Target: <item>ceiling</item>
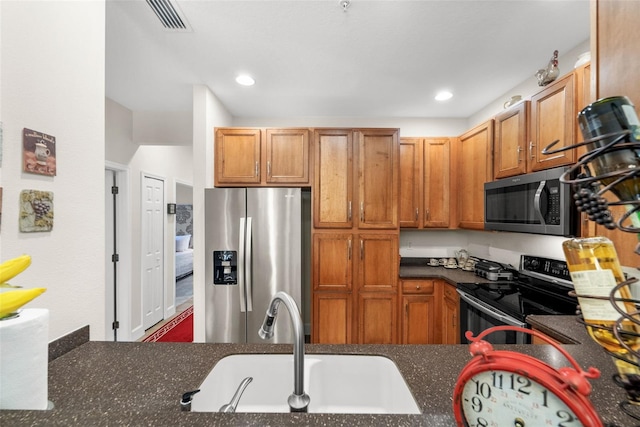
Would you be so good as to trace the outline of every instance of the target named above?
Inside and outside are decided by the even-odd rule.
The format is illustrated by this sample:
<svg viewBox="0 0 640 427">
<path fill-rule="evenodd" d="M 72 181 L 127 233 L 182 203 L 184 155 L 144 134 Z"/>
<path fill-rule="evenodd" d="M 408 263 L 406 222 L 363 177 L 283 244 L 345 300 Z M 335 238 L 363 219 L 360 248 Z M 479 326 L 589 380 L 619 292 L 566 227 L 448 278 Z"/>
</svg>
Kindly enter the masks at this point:
<svg viewBox="0 0 640 427">
<path fill-rule="evenodd" d="M 589 0 L 412 0 L 352 0 L 345 12 L 339 0 L 235 0 L 171 0 L 188 23 L 189 31 L 167 30 L 144 0 L 106 0 L 106 96 L 133 111 L 190 111 L 192 107 L 192 85 L 207 85 L 235 118 L 350 117 L 467 118 L 507 91 L 533 76 L 537 70 L 546 66 L 554 51 L 567 52 L 589 38 Z M 234 80 L 238 73 L 250 73 L 257 83 L 250 87 L 239 86 Z M 433 97 L 441 88 L 454 92 L 454 98 L 444 102 L 436 102 Z M 561 74 L 574 66 L 560 63 Z"/>
</svg>

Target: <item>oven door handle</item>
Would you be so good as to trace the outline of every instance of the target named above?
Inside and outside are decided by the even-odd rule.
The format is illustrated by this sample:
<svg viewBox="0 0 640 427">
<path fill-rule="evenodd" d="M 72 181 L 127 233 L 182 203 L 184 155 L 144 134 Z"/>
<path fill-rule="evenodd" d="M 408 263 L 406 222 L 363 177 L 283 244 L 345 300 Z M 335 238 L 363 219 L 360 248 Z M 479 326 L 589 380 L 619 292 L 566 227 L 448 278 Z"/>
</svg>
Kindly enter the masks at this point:
<svg viewBox="0 0 640 427">
<path fill-rule="evenodd" d="M 457 290 L 461 298 L 466 302 L 472 307 L 495 319 L 496 319 L 508 325 L 523 327 L 526 327 L 526 323 L 521 322 L 514 318 L 504 314 L 496 310 L 492 307 L 473 297 L 459 290 Z"/>
</svg>

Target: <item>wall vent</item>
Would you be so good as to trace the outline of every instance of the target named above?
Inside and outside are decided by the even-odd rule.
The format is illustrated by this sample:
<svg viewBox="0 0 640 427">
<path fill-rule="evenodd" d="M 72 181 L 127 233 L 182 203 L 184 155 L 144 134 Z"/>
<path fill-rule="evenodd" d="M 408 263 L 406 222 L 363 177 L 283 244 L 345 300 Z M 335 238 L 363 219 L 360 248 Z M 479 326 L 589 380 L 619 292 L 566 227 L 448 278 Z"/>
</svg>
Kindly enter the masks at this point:
<svg viewBox="0 0 640 427">
<path fill-rule="evenodd" d="M 186 19 L 181 15 L 180 10 L 173 0 L 146 0 L 147 4 L 149 5 L 161 22 L 165 29 L 169 30 L 186 31 L 192 31 Z"/>
</svg>

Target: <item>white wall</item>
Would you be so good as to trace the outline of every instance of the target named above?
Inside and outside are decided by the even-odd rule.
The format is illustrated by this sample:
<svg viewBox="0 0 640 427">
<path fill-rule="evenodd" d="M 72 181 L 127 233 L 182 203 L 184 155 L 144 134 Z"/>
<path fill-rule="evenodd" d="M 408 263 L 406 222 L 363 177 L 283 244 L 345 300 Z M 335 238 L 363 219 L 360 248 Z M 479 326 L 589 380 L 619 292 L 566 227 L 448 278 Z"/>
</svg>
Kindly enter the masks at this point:
<svg viewBox="0 0 640 427">
<path fill-rule="evenodd" d="M 104 338 L 104 180 L 105 2 L 97 0 L 89 2 L 42 2 L 0 1 L 0 64 L 0 119 L 3 123 L 3 153 L 0 182 L 4 189 L 0 257 L 4 260 L 26 253 L 32 256 L 32 266 L 11 282 L 24 287 L 46 287 L 48 291 L 26 306 L 50 309 L 49 339 L 53 340 L 89 324 L 92 341 Z M 22 131 L 25 127 L 56 136 L 57 177 L 49 177 L 22 172 Z M 24 189 L 52 191 L 54 195 L 54 225 L 52 232 L 22 233 L 18 230 L 19 194 Z"/>
<path fill-rule="evenodd" d="M 214 181 L 214 143 L 214 127 L 232 126 L 232 117 L 215 95 L 205 85 L 194 85 L 193 90 L 193 158 L 193 200 L 194 236 L 204 236 L 205 211 L 204 206 L 204 189 L 213 187 Z M 194 307 L 194 342 L 205 342 L 205 244 L 204 239 L 196 239 L 194 243 L 194 273 L 193 277 Z"/>
</svg>

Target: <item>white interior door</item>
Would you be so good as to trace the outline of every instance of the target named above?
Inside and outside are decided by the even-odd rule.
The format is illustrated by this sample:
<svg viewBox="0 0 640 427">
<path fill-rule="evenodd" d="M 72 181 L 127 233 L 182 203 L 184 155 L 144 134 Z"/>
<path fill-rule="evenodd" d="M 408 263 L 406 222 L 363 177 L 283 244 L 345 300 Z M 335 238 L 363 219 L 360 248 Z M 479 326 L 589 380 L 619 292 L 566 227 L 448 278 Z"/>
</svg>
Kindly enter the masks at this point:
<svg viewBox="0 0 640 427">
<path fill-rule="evenodd" d="M 143 274 L 142 280 L 143 296 L 144 329 L 146 330 L 163 319 L 164 259 L 164 208 L 164 184 L 162 180 L 145 176 L 143 180 L 142 197 L 142 208 L 143 214 L 142 218 Z"/>
</svg>

